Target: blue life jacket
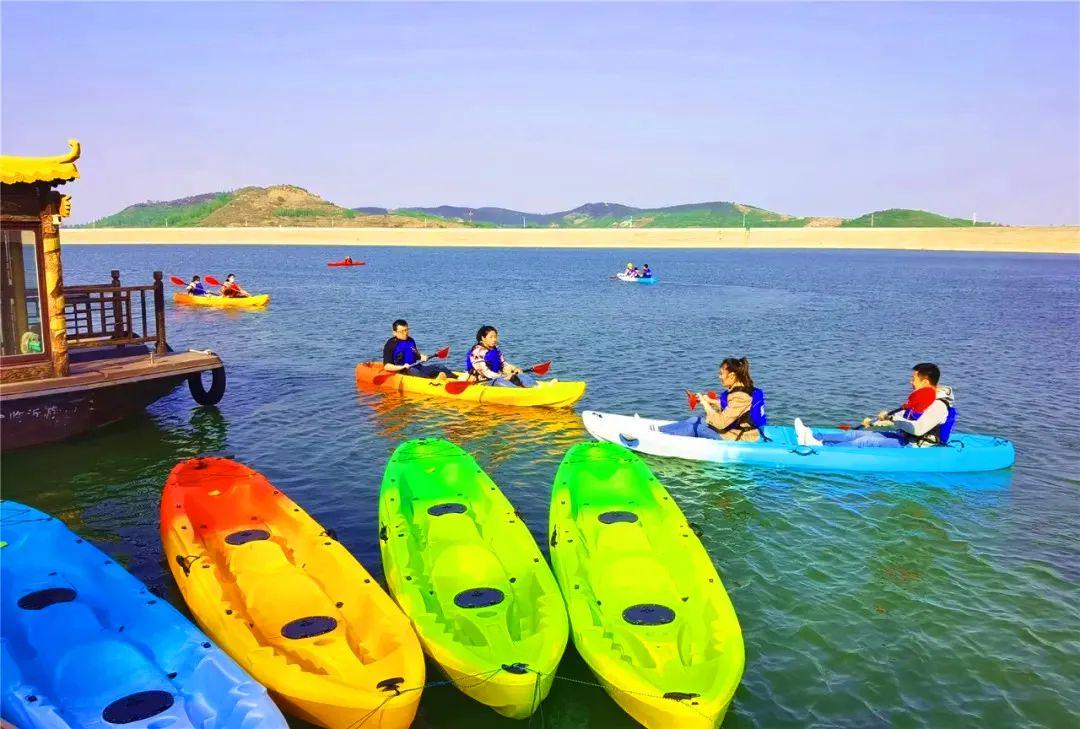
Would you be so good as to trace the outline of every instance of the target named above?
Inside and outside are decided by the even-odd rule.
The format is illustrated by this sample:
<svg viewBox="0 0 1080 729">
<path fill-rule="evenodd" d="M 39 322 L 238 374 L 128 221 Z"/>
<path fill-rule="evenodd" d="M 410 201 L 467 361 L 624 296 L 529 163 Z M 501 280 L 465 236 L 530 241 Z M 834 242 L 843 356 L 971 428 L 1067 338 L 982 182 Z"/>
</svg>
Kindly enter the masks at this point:
<svg viewBox="0 0 1080 729">
<path fill-rule="evenodd" d="M 747 413 L 729 426 L 728 430 L 737 428 L 743 431 L 757 429 L 763 441 L 769 441 L 764 432 L 764 428 L 767 423 L 765 399 L 763 391 L 756 387 L 751 390 L 743 387 L 735 387 L 731 391 L 745 392 L 751 395 L 751 404 Z M 719 397 L 720 408 L 727 408 L 729 391 L 724 390 Z"/>
<path fill-rule="evenodd" d="M 411 337 L 396 344 L 392 355 L 392 362 L 396 365 L 411 365 L 419 361 L 418 351 L 414 340 Z"/>
<path fill-rule="evenodd" d="M 200 296 L 204 296 L 208 293 L 204 287 L 201 281 L 195 284 L 191 292 L 191 295 Z"/>
<path fill-rule="evenodd" d="M 502 355 L 497 347 L 488 351 L 485 355 L 484 360 L 488 368 L 495 373 L 501 373 L 504 364 Z M 472 352 L 480 345 L 476 345 L 468 351 L 466 355 L 466 371 L 470 374 L 477 374 L 472 365 Z"/>
</svg>

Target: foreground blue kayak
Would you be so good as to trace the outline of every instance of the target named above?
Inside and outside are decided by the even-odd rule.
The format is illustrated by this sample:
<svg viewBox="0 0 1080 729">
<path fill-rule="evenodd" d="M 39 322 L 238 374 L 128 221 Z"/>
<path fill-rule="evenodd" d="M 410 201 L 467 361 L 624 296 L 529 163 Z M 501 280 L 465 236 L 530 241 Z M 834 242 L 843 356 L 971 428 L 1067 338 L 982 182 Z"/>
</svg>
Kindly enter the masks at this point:
<svg viewBox="0 0 1080 729">
<path fill-rule="evenodd" d="M 793 427 L 766 426 L 764 430 L 770 442 L 741 442 L 669 435 L 658 431 L 658 427 L 673 422 L 589 411 L 585 411 L 582 415 L 584 426 L 595 438 L 620 444 L 637 452 L 701 461 L 799 468 L 808 470 L 895 473 L 906 472 L 953 473 L 991 471 L 1011 467 L 1015 459 L 1014 445 L 1009 441 L 995 436 L 953 433 L 947 446 L 887 448 L 857 448 L 837 446 L 798 446 Z M 842 432 L 836 429 L 815 428 L 818 433 Z"/>
<path fill-rule="evenodd" d="M 13 501 L 2 501 L 0 511 L 0 717 L 20 729 L 76 727 L 82 729 L 106 727 L 229 729 L 284 728 L 288 725 L 264 689 L 168 603 L 152 594 L 141 582 L 54 517 Z"/>
</svg>

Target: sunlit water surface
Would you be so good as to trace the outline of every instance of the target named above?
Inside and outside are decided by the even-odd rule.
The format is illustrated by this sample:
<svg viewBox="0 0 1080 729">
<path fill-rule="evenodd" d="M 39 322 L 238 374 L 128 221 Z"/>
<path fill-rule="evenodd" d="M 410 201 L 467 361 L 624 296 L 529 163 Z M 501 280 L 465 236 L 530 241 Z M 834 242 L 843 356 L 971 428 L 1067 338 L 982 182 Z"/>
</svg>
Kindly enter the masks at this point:
<svg viewBox="0 0 1080 729">
<path fill-rule="evenodd" d="M 156 516 L 161 485 L 179 458 L 224 453 L 261 471 L 326 526 L 373 572 L 382 576 L 376 536 L 376 497 L 386 459 L 402 439 L 447 437 L 470 451 L 512 500 L 544 547 L 550 484 L 563 453 L 586 436 L 576 412 L 586 408 L 659 417 L 685 414 L 684 388 L 707 388 L 723 356 L 749 356 L 756 383 L 767 391 L 771 422 L 847 423 L 902 401 L 912 363 L 935 360 L 957 393 L 962 429 L 1005 435 L 1017 444 L 1017 465 L 1010 471 L 974 476 L 883 477 L 731 467 L 649 458 L 647 463 L 697 524 L 736 607 L 746 641 L 746 671 L 725 727 L 838 726 L 1075 726 L 1080 708 L 1080 510 L 1078 506 L 1080 261 L 1077 257 L 838 251 L 603 251 L 187 246 L 66 246 L 65 281 L 101 283 L 118 267 L 125 282 L 149 282 L 152 270 L 181 275 L 236 272 L 248 290 L 273 294 L 267 311 L 241 313 L 168 307 L 168 339 L 175 348 L 212 348 L 227 363 L 229 386 L 219 409 L 198 409 L 183 387 L 141 416 L 69 442 L 3 456 L 3 495 L 54 512 L 184 609 L 164 561 Z M 527 364 L 551 359 L 559 379 L 585 379 L 590 388 L 577 410 L 533 412 L 357 392 L 352 375 L 357 360 L 377 358 L 396 317 L 407 318 L 422 349 L 451 346 L 455 366 L 481 324 L 494 323 L 513 362 Z M 533 726 L 618 728 L 635 726 L 598 687 L 558 680 Z M 445 686 L 425 691 L 416 727 L 520 727 Z M 649 263 L 662 281 L 654 287 L 609 280 L 629 260 Z M 571 647 L 559 670 L 565 679 L 594 680 Z M 350 270 L 324 266 L 347 253 L 370 264 Z"/>
</svg>

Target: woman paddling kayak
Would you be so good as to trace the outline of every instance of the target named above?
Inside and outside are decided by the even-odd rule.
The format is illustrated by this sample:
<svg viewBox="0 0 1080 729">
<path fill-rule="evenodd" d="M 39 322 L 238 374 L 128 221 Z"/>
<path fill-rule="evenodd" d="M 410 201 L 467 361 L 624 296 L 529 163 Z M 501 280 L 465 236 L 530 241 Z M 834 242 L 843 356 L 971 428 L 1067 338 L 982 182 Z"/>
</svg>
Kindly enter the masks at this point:
<svg viewBox="0 0 1080 729">
<path fill-rule="evenodd" d="M 466 359 L 467 373 L 481 383 L 501 387 L 533 387 L 537 382 L 522 369 L 507 362 L 498 348 L 498 333 L 495 327 L 488 325 L 480 327 L 476 335 L 476 343 L 470 350 Z"/>
<path fill-rule="evenodd" d="M 672 435 L 750 442 L 757 442 L 762 436 L 761 429 L 766 425 L 764 395 L 760 389 L 754 387 L 750 374 L 749 359 L 728 357 L 720 364 L 718 376 L 726 391 L 718 398 L 696 392 L 694 397 L 701 403 L 705 412 L 705 416 L 697 416 L 659 427 L 660 432 Z"/>
</svg>

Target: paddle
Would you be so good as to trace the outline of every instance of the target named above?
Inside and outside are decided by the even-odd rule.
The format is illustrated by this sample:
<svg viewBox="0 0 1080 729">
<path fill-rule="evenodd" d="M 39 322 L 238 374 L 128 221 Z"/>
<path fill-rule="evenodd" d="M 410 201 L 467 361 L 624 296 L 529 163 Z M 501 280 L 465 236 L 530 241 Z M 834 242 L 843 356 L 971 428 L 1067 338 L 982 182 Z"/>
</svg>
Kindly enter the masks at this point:
<svg viewBox="0 0 1080 729">
<path fill-rule="evenodd" d="M 473 379 L 466 381 L 453 381 L 446 384 L 445 389 L 448 394 L 455 395 L 460 394 L 465 391 L 468 387 L 479 383 Z M 530 372 L 542 376 L 546 374 L 550 369 L 551 365 L 551 361 L 547 361 L 522 370 L 525 372 Z"/>
<path fill-rule="evenodd" d="M 212 276 L 207 275 L 203 277 L 207 283 L 214 286 L 221 286 L 223 285 L 219 280 Z"/>
<path fill-rule="evenodd" d="M 174 285 L 179 286 L 183 286 L 187 287 L 188 283 L 179 277 L 174 275 L 170 276 L 170 280 Z"/>
<path fill-rule="evenodd" d="M 856 430 L 861 430 L 868 427 L 862 424 L 855 426 L 848 424 L 838 424 L 837 428 L 843 431 Z M 905 409 L 901 407 L 888 412 L 887 415 L 891 416 Z M 873 428 L 873 423 L 869 426 Z"/>
<path fill-rule="evenodd" d="M 688 389 L 686 392 L 690 411 L 696 408 L 699 401 L 696 395 Z M 710 389 L 706 394 L 713 399 L 717 399 L 717 393 Z"/>
<path fill-rule="evenodd" d="M 405 370 L 391 372 L 385 371 L 374 376 L 373 381 L 373 385 L 381 385 L 388 379 L 393 376 L 405 372 Z M 447 347 L 436 351 L 429 359 L 445 359 L 449 354 L 451 348 Z M 407 369 L 422 363 L 418 362 L 405 366 Z"/>
</svg>

